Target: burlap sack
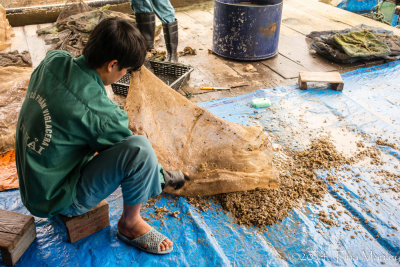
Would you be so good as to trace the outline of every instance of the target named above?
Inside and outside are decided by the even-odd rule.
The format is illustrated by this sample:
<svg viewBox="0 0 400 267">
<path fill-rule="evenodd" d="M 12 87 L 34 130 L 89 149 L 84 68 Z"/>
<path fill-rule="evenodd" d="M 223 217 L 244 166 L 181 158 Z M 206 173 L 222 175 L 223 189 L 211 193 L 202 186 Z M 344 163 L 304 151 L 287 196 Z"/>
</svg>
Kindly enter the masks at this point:
<svg viewBox="0 0 400 267">
<path fill-rule="evenodd" d="M 11 38 L 15 35 L 6 17 L 6 12 L 2 5 L 0 3 L 0 51 L 1 51 L 7 48 L 11 45 Z"/>
<path fill-rule="evenodd" d="M 271 143 L 259 127 L 249 127 L 226 121 L 193 103 L 172 89 L 155 76 L 151 71 L 142 66 L 142 70 L 132 74 L 130 87 L 126 103 L 125 109 L 129 117 L 129 126 L 135 134 L 145 135 L 151 142 L 159 160 L 163 167 L 168 170 L 179 169 L 188 174 L 191 179 L 182 189 L 175 191 L 170 188 L 169 193 L 187 196 L 200 196 L 239 191 L 244 191 L 259 188 L 276 188 L 278 184 L 277 176 L 273 172 Z"/>
<path fill-rule="evenodd" d="M 20 109 L 24 100 L 30 77 L 33 70 L 27 67 L 0 67 L 0 154 L 14 149 L 15 143 L 16 126 Z"/>
</svg>

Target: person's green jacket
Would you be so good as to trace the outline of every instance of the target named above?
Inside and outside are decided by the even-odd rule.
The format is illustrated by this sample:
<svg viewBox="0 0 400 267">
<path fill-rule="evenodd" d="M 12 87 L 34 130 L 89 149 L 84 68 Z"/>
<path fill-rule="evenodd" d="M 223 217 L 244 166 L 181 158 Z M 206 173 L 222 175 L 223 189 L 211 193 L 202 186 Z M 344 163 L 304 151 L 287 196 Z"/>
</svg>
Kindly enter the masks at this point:
<svg viewBox="0 0 400 267">
<path fill-rule="evenodd" d="M 84 57 L 73 58 L 66 51 L 51 51 L 34 71 L 31 77 L 26 97 L 21 109 L 18 121 L 16 136 L 16 161 L 19 180 L 21 197 L 24 204 L 32 214 L 41 217 L 50 217 L 59 213 L 73 203 L 76 193 L 76 185 L 82 169 L 93 156 L 95 152 L 101 151 L 124 139 L 132 134 L 128 127 L 128 118 L 125 112 L 107 97 L 105 88 L 97 72 L 89 67 Z"/>
</svg>

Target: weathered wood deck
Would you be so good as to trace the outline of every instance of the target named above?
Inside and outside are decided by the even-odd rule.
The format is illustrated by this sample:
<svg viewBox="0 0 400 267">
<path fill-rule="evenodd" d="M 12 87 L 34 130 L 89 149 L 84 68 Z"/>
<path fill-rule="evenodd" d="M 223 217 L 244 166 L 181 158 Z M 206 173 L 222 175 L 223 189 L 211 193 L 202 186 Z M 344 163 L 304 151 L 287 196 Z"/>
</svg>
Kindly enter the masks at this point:
<svg viewBox="0 0 400 267">
<path fill-rule="evenodd" d="M 333 63 L 317 55 L 310 54 L 305 37 L 310 31 L 339 30 L 362 24 L 379 27 L 391 30 L 400 36 L 400 30 L 353 13 L 349 12 L 312 0 L 284 0 L 283 8 L 282 23 L 280 31 L 279 54 L 271 59 L 252 62 L 240 62 L 224 59 L 208 52 L 212 47 L 213 21 L 213 1 L 206 2 L 188 7 L 176 9 L 176 16 L 179 22 L 179 51 L 182 51 L 184 47 L 189 46 L 197 50 L 197 55 L 180 57 L 180 62 L 191 65 L 195 68 L 188 83 L 182 89 L 193 94 L 192 101 L 205 101 L 222 97 L 238 95 L 261 88 L 267 88 L 296 82 L 299 71 L 336 71 L 343 72 L 357 68 L 366 66 L 366 64 L 344 65 Z M 46 54 L 46 46 L 42 38 L 36 36 L 36 30 L 49 24 L 40 24 L 13 28 L 16 35 L 9 50 L 29 50 L 35 68 Z M 239 85 L 246 85 L 225 91 L 205 92 L 200 90 L 200 86 L 207 86 L 230 87 Z M 245 67 L 250 63 L 257 71 L 246 71 Z M 160 50 L 165 49 L 164 41 L 160 40 L 157 45 Z M 384 61 L 376 61 L 369 64 L 378 64 Z"/>
</svg>

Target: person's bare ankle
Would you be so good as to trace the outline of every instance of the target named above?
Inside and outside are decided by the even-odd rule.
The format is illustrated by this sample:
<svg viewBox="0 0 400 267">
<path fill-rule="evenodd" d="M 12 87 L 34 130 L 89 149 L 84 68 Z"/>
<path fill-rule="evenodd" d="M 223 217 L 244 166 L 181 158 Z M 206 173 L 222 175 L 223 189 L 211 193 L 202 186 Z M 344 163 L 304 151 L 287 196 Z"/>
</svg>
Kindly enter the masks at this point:
<svg viewBox="0 0 400 267">
<path fill-rule="evenodd" d="M 136 238 L 144 234 L 150 230 L 151 226 L 146 223 L 140 216 L 132 220 L 128 220 L 122 216 L 121 216 L 120 220 L 119 220 L 117 225 L 120 232 L 126 236 L 130 238 Z"/>
<path fill-rule="evenodd" d="M 122 215 L 117 225 L 118 229 L 119 232 L 125 236 L 132 239 L 136 238 L 144 234 L 150 230 L 151 226 L 146 223 L 141 217 L 134 221 L 128 222 L 127 221 Z M 159 251 L 162 251 L 167 250 L 171 247 L 173 247 L 173 242 L 167 238 L 160 244 Z M 145 248 L 148 246 L 146 245 L 143 247 Z"/>
</svg>

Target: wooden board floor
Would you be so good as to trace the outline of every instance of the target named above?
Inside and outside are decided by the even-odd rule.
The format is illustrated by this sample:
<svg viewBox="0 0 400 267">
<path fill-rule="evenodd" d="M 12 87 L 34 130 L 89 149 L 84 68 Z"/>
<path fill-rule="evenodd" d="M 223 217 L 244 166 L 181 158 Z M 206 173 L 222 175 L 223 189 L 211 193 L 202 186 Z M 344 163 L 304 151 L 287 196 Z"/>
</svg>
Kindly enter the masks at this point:
<svg viewBox="0 0 400 267">
<path fill-rule="evenodd" d="M 181 93 L 187 92 L 193 95 L 192 100 L 196 102 L 201 101 L 206 101 L 223 97 L 239 95 L 262 88 L 269 88 L 281 85 L 296 83 L 299 71 L 334 71 L 345 72 L 356 68 L 383 63 L 383 61 L 376 61 L 368 64 L 342 65 L 333 63 L 317 55 L 310 54 L 305 37 L 310 31 L 339 30 L 363 24 L 389 29 L 400 35 L 400 30 L 353 13 L 349 12 L 312 0 L 284 0 L 278 51 L 278 55 L 270 59 L 252 62 L 241 62 L 224 59 L 208 52 L 212 47 L 213 21 L 213 1 L 206 2 L 188 7 L 176 9 L 176 14 L 179 24 L 179 44 L 178 51 L 182 51 L 187 46 L 197 50 L 197 55 L 189 55 L 178 58 L 180 62 L 193 66 L 194 70 L 188 83 L 182 89 Z M 50 24 L 40 24 L 14 28 L 16 36 L 13 40 L 12 47 L 8 50 L 29 50 L 35 68 L 45 56 L 47 48 L 42 38 L 36 36 L 36 30 Z M 241 86 L 226 91 L 204 92 L 199 89 L 203 86 L 232 87 Z M 160 50 L 166 50 L 162 37 L 156 44 L 156 48 Z M 254 68 L 249 72 L 249 64 Z"/>
</svg>

